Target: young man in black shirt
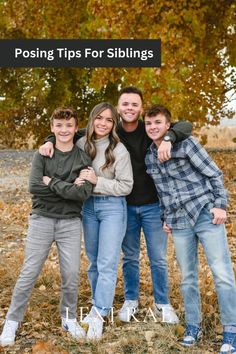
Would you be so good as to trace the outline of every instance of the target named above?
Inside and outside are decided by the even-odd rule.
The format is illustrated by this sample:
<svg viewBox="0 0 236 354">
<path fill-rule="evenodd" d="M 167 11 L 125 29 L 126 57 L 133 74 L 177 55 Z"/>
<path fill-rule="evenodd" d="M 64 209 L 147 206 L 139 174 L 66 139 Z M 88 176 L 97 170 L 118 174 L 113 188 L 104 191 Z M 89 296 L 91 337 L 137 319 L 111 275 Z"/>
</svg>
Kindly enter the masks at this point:
<svg viewBox="0 0 236 354">
<path fill-rule="evenodd" d="M 137 312 L 139 295 L 139 282 L 140 278 L 139 269 L 140 247 L 140 233 L 142 228 L 144 234 L 150 263 L 153 289 L 155 304 L 155 314 L 161 316 L 163 322 L 170 323 L 178 323 L 178 318 L 169 302 L 168 289 L 168 273 L 166 257 L 167 247 L 167 238 L 162 228 L 162 224 L 160 218 L 160 210 L 158 196 L 152 178 L 146 173 L 145 158 L 146 152 L 152 141 L 146 134 L 145 129 L 144 122 L 139 119 L 142 112 L 142 105 L 143 101 L 142 92 L 138 89 L 132 86 L 123 88 L 120 92 L 118 102 L 118 111 L 121 118 L 121 122 L 118 132 L 119 137 L 130 153 L 134 179 L 134 184 L 132 192 L 127 198 L 127 207 L 128 217 L 126 234 L 122 244 L 123 256 L 123 273 L 124 281 L 125 301 L 119 312 L 119 317 L 121 321 L 129 322 L 132 316 Z M 171 157 L 171 149 L 172 143 L 178 142 L 188 137 L 191 134 L 192 126 L 189 122 L 178 122 L 170 128 L 163 141 L 162 145 L 158 151 L 158 159 L 163 162 L 167 160 Z"/>
</svg>

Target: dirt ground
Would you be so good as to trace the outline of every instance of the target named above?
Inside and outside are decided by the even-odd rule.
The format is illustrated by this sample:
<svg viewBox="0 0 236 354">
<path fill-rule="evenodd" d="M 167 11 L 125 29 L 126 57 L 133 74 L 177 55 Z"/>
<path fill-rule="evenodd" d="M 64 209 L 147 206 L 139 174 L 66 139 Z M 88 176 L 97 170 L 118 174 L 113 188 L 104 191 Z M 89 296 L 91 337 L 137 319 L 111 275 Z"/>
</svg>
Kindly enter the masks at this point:
<svg viewBox="0 0 236 354">
<path fill-rule="evenodd" d="M 25 220 L 20 223 L 14 223 L 14 217 L 19 216 L 14 208 L 20 206 L 21 212 L 24 207 L 28 212 L 30 205 L 30 196 L 27 191 L 30 166 L 34 151 L 0 150 L 0 206 L 5 207 L 10 205 L 13 209 L 12 222 L 10 222 L 10 215 L 6 215 L 9 210 L 4 208 L 3 213 L 3 220 L 1 220 L 0 229 L 0 252 L 4 252 L 15 247 L 17 248 L 23 244 L 23 240 L 21 236 L 26 233 Z"/>
<path fill-rule="evenodd" d="M 33 292 L 24 321 L 17 336 L 16 345 L 11 348 L 0 348 L 0 353 L 32 353 L 37 354 L 56 353 L 94 353 L 119 354 L 123 353 L 138 354 L 151 353 L 155 354 L 182 353 L 195 353 L 200 354 L 217 353 L 222 337 L 222 330 L 220 324 L 216 297 L 209 269 L 201 252 L 200 283 L 202 295 L 204 322 L 204 340 L 198 347 L 190 350 L 182 349 L 178 342 L 178 337 L 182 335 L 184 321 L 182 300 L 179 286 L 180 276 L 174 253 L 173 245 L 171 239 L 169 241 L 168 254 L 171 302 L 179 314 L 182 324 L 178 326 L 166 326 L 159 321 L 155 322 L 152 317 L 146 317 L 147 310 L 153 306 L 153 300 L 148 259 L 146 253 L 144 242 L 142 240 L 140 298 L 141 309 L 137 317 L 140 322 L 134 321 L 126 325 L 119 323 L 116 314 L 123 301 L 123 287 L 121 267 L 119 267 L 119 274 L 114 305 L 114 321 L 107 322 L 103 339 L 98 343 L 82 342 L 78 344 L 65 335 L 60 328 L 59 303 L 60 283 L 57 254 L 54 246 Z M 25 239 L 27 230 L 28 217 L 31 208 L 30 195 L 27 191 L 30 166 L 34 151 L 0 150 L 0 310 L 0 331 L 10 302 L 12 291 L 23 261 Z M 229 191 L 230 200 L 229 215 L 227 223 L 228 238 L 235 272 L 236 269 L 236 150 L 210 152 L 212 156 L 223 171 L 225 176 L 225 184 Z M 81 278 L 79 292 L 79 308 L 90 305 L 90 290 L 87 279 L 86 270 L 88 263 L 82 247 L 81 264 Z"/>
</svg>

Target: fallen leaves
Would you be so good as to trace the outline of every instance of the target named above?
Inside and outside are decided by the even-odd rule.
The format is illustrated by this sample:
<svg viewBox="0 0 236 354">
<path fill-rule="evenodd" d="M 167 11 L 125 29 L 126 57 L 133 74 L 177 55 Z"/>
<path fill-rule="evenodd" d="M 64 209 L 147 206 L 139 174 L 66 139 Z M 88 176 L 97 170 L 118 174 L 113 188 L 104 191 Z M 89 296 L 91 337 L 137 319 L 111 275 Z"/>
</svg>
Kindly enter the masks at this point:
<svg viewBox="0 0 236 354">
<path fill-rule="evenodd" d="M 144 334 L 145 338 L 147 342 L 151 342 L 151 341 L 155 335 L 155 331 L 145 331 Z"/>
<path fill-rule="evenodd" d="M 70 354 L 62 348 L 59 347 L 49 342 L 45 342 L 41 341 L 39 342 L 37 342 L 34 346 L 33 344 L 32 350 L 32 354 Z"/>
<path fill-rule="evenodd" d="M 181 324 L 170 329 L 160 322 L 155 323 L 151 317 L 147 323 L 143 323 L 147 309 L 153 307 L 153 295 L 149 262 L 143 237 L 142 236 L 140 264 L 140 311 L 137 315 L 140 322 L 135 322 L 125 325 L 117 320 L 117 312 L 123 301 L 123 292 L 122 271 L 120 266 L 118 273 L 118 277 L 114 307 L 114 324 L 105 325 L 104 339 L 98 344 L 86 342 L 77 343 L 69 338 L 61 329 L 60 313 L 59 309 L 60 299 L 60 278 L 59 265 L 56 247 L 52 247 L 51 251 L 33 291 L 26 314 L 18 335 L 15 347 L 3 352 L 11 354 L 15 353 L 20 354 L 30 353 L 37 354 L 63 354 L 94 353 L 119 354 L 125 352 L 139 354 L 146 352 L 156 354 L 185 352 L 176 339 L 182 337 L 185 329 Z M 8 309 L 12 292 L 24 258 L 24 244 L 26 233 L 28 216 L 30 212 L 30 197 L 27 191 L 27 172 L 19 170 L 23 167 L 18 165 L 18 178 L 21 172 L 25 175 L 24 189 L 17 187 L 16 193 L 7 189 L 1 193 L 0 206 L 0 231 L 3 235 L 0 239 L 0 319 L 2 324 Z M 203 316 L 203 323 L 208 350 L 205 350 L 204 341 L 202 346 L 191 353 L 198 354 L 216 353 L 219 348 L 222 335 L 222 328 L 220 322 L 219 313 L 212 275 L 200 246 L 199 255 L 200 260 L 199 275 L 201 292 Z M 236 249 L 235 245 L 236 229 L 236 180 L 229 171 L 232 164 L 232 154 L 218 153 L 212 156 L 224 171 L 226 183 L 230 196 L 230 205 L 228 209 L 229 218 L 227 226 L 229 245 L 236 272 Z M 168 254 L 170 293 L 171 303 L 179 315 L 182 323 L 184 323 L 184 311 L 182 298 L 179 285 L 181 278 L 178 265 L 176 261 L 172 240 L 170 238 L 168 248 Z M 78 306 L 91 307 L 90 289 L 86 272 L 88 264 L 83 245 L 81 260 L 80 285 L 78 295 Z"/>
<path fill-rule="evenodd" d="M 46 289 L 47 288 L 43 285 L 41 285 L 38 289 L 41 291 L 45 291 Z"/>
<path fill-rule="evenodd" d="M 183 337 L 185 330 L 185 328 L 180 324 L 179 323 L 176 327 L 176 328 L 175 332 L 177 336 L 181 338 L 182 337 Z"/>
</svg>

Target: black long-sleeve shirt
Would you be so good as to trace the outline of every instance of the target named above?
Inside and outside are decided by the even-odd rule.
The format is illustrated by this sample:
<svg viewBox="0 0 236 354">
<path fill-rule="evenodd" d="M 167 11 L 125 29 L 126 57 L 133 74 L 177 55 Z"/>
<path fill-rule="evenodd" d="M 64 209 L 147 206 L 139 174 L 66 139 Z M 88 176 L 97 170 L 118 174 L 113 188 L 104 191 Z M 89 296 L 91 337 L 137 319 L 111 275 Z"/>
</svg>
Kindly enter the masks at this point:
<svg viewBox="0 0 236 354">
<path fill-rule="evenodd" d="M 145 126 L 143 121 L 139 120 L 138 126 L 135 130 L 131 132 L 127 132 L 123 129 L 122 125 L 119 125 L 118 134 L 122 142 L 126 147 L 130 154 L 133 171 L 134 181 L 132 192 L 126 198 L 128 204 L 133 205 L 139 205 L 137 206 L 158 202 L 158 197 L 157 192 L 152 178 L 148 175 L 146 171 L 145 158 L 147 151 L 148 147 L 151 145 L 152 141 L 147 135 L 145 130 Z M 180 121 L 172 125 L 167 135 L 170 136 L 173 143 L 178 142 L 183 140 L 191 135 L 192 128 L 192 124 L 184 121 Z"/>
</svg>

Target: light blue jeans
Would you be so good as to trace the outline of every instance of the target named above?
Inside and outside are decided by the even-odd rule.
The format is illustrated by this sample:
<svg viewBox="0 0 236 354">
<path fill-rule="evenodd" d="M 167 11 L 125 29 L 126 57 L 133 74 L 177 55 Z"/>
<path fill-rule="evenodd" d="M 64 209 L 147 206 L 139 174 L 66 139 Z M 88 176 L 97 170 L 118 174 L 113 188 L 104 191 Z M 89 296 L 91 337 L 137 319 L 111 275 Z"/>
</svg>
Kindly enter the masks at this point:
<svg viewBox="0 0 236 354">
<path fill-rule="evenodd" d="M 121 245 L 125 234 L 127 222 L 127 210 L 125 197 L 103 196 L 92 196 L 84 203 L 83 210 L 83 224 L 85 247 L 86 253 L 90 262 L 88 270 L 88 276 L 92 292 L 92 296 L 93 304 L 101 316 L 107 316 L 112 306 L 114 297 L 117 278 L 118 265 L 121 251 Z"/>
<path fill-rule="evenodd" d="M 34 214 L 29 217 L 29 225 L 26 243 L 24 263 L 14 289 L 11 304 L 7 314 L 7 319 L 19 322 L 22 321 L 31 292 L 44 264 L 46 260 L 52 245 L 55 241 L 58 250 L 61 278 L 61 316 L 66 317 L 68 310 L 68 317 L 74 319 L 77 315 L 77 306 L 80 259 L 81 235 L 81 221 L 79 217 L 68 219 L 55 219 Z"/>
<path fill-rule="evenodd" d="M 123 270 L 125 297 L 126 300 L 138 300 L 139 296 L 140 274 L 139 268 L 140 248 L 140 233 L 142 228 L 144 233 L 151 270 L 153 290 L 155 302 L 159 304 L 165 304 L 169 303 L 168 294 L 168 273 L 166 257 L 167 247 L 167 237 L 162 228 L 162 224 L 160 218 L 160 210 L 159 203 L 155 203 L 139 206 L 127 205 L 127 218 L 128 216 L 126 234 L 122 244 L 123 258 Z"/>
<path fill-rule="evenodd" d="M 223 325 L 236 325 L 236 290 L 235 279 L 230 257 L 224 225 L 216 225 L 212 224 L 212 215 L 209 210 L 211 206 L 207 205 L 202 210 L 194 227 L 189 226 L 189 228 L 179 230 L 172 229 L 173 238 L 176 252 L 177 259 L 181 269 L 182 277 L 181 288 L 184 300 L 186 320 L 187 324 L 199 325 L 202 319 L 201 314 L 200 298 L 198 280 L 198 243 L 201 243 L 209 265 L 213 274 L 221 315 L 221 321 Z"/>
</svg>

